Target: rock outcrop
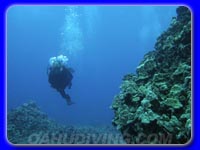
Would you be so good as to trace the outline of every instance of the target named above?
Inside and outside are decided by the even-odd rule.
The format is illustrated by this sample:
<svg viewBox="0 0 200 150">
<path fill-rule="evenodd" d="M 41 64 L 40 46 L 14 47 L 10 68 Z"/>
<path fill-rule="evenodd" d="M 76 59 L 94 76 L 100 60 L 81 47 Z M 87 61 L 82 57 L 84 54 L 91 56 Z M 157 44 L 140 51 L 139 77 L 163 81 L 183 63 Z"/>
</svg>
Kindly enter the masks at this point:
<svg viewBox="0 0 200 150">
<path fill-rule="evenodd" d="M 111 126 L 76 126 L 59 124 L 48 118 L 47 114 L 43 113 L 34 101 L 31 101 L 20 106 L 8 112 L 7 121 L 7 136 L 8 140 L 13 144 L 123 144 L 125 143 L 121 134 L 121 133 Z"/>
<path fill-rule="evenodd" d="M 115 115 L 112 121 L 115 126 L 122 132 L 124 138 L 127 143 L 150 144 L 154 143 L 161 144 L 171 143 L 174 144 L 183 144 L 188 142 L 191 137 L 191 14 L 188 8 L 182 6 L 177 8 L 177 17 L 173 17 L 169 28 L 158 37 L 155 46 L 155 50 L 151 51 L 145 55 L 143 60 L 137 68 L 136 70 L 136 74 L 129 74 L 124 76 L 123 81 L 120 87 L 121 90 L 119 94 L 115 96 L 114 101 L 112 105 Z"/>
</svg>

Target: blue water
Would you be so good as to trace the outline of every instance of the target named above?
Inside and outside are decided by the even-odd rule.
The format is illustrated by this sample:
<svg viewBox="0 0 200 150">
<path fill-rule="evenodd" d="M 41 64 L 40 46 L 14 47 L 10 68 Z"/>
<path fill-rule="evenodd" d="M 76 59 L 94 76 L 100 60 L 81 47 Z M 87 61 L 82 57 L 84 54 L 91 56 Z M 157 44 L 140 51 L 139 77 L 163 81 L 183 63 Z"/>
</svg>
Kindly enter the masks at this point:
<svg viewBox="0 0 200 150">
<path fill-rule="evenodd" d="M 124 75 L 130 73 L 135 73 L 136 68 L 142 59 L 145 53 L 154 49 L 155 40 L 162 32 L 168 28 L 172 17 L 176 15 L 176 6 L 82 6 L 15 6 L 8 9 L 7 14 L 7 102 L 8 110 L 31 100 L 36 101 L 40 108 L 53 119 L 60 123 L 68 125 L 110 125 L 113 117 L 113 112 L 109 107 L 112 103 L 114 97 L 119 91 L 120 84 Z M 61 54 L 66 55 L 69 59 L 69 64 L 75 71 L 71 89 L 65 90 L 76 104 L 68 106 L 65 101 L 56 90 L 50 87 L 46 71 L 49 58 Z"/>
</svg>

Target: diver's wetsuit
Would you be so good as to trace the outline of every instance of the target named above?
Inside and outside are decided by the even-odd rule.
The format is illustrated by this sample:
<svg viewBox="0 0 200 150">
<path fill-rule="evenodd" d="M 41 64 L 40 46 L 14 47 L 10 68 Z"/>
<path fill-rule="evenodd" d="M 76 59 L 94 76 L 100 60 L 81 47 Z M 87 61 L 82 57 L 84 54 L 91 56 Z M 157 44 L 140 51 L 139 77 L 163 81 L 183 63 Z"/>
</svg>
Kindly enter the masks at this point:
<svg viewBox="0 0 200 150">
<path fill-rule="evenodd" d="M 48 74 L 49 78 L 48 80 L 52 87 L 54 88 L 60 93 L 62 97 L 66 99 L 68 105 L 72 104 L 71 100 L 69 95 L 64 92 L 66 91 L 64 91 L 67 86 L 71 87 L 71 81 L 73 77 L 72 73 L 65 67 L 61 66 L 63 67 L 52 67 L 48 69 Z"/>
</svg>

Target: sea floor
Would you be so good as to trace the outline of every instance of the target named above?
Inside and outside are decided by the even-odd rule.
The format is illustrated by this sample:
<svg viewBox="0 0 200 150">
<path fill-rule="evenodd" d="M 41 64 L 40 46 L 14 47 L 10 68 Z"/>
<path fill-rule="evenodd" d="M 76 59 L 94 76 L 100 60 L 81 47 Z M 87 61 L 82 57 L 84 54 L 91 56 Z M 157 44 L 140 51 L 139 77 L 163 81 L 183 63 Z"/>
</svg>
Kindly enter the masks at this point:
<svg viewBox="0 0 200 150">
<path fill-rule="evenodd" d="M 65 125 L 59 124 L 49 118 L 46 114 L 41 111 L 35 102 L 31 101 L 20 106 L 8 112 L 7 123 L 7 137 L 9 142 L 13 144 L 126 144 L 120 132 L 113 127 L 112 125 L 108 126 L 77 126 Z"/>
</svg>

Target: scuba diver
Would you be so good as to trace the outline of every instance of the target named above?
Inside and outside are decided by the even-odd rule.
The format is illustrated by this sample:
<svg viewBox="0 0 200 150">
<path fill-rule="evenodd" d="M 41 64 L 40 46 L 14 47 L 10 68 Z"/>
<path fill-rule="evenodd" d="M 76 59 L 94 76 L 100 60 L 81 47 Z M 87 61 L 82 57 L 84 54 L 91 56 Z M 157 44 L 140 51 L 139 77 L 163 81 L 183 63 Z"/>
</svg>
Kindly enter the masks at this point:
<svg viewBox="0 0 200 150">
<path fill-rule="evenodd" d="M 66 101 L 68 105 L 74 104 L 71 100 L 70 96 L 69 95 L 65 93 L 65 89 L 68 85 L 69 90 L 70 89 L 72 85 L 71 80 L 72 82 L 73 77 L 72 73 L 74 72 L 72 68 L 68 68 L 67 65 L 68 58 L 66 56 L 60 55 L 59 56 L 50 58 L 49 61 L 49 65 L 47 71 L 48 76 L 48 80 L 52 87 L 57 90 Z"/>
</svg>

